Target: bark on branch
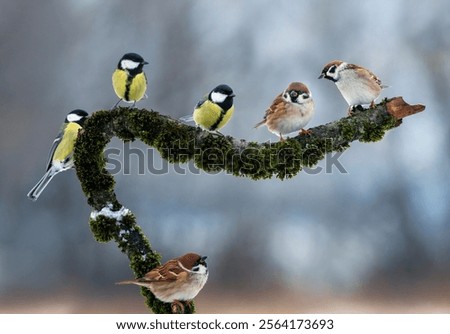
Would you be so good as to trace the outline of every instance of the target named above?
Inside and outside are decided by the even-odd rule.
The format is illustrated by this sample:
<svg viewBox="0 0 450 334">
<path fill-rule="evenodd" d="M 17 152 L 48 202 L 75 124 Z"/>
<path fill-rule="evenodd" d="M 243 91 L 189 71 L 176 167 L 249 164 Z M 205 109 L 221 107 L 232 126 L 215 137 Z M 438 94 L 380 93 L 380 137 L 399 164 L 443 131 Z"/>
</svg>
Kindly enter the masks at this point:
<svg viewBox="0 0 450 334">
<path fill-rule="evenodd" d="M 74 157 L 77 174 L 89 204 L 94 210 L 91 215 L 90 222 L 91 229 L 96 239 L 101 242 L 107 242 L 114 239 L 118 246 L 129 258 L 131 267 L 136 277 L 140 277 L 160 263 L 160 255 L 153 251 L 148 240 L 137 224 L 135 216 L 118 202 L 114 192 L 114 178 L 105 170 L 106 162 L 102 152 L 114 135 L 127 142 L 138 139 L 158 150 L 163 158 L 172 163 L 186 163 L 192 159 L 197 167 L 209 172 L 225 171 L 236 176 L 248 177 L 256 180 L 275 176 L 281 179 L 291 178 L 301 171 L 303 167 L 313 167 L 328 153 L 346 150 L 352 141 L 373 142 L 383 139 L 385 132 L 399 125 L 404 117 L 423 111 L 426 107 L 422 105 L 409 105 L 400 97 L 382 101 L 374 109 L 359 111 L 352 115 L 330 123 L 312 128 L 310 134 L 297 136 L 283 142 L 269 143 L 259 143 L 236 139 L 204 131 L 153 111 L 142 109 L 118 108 L 111 111 L 96 111 L 86 122 L 77 140 Z M 171 313 L 171 305 L 160 302 L 147 289 L 142 288 L 142 293 L 146 298 L 147 305 L 156 313 Z M 195 311 L 194 303 L 186 303 L 185 312 L 190 313 Z"/>
</svg>

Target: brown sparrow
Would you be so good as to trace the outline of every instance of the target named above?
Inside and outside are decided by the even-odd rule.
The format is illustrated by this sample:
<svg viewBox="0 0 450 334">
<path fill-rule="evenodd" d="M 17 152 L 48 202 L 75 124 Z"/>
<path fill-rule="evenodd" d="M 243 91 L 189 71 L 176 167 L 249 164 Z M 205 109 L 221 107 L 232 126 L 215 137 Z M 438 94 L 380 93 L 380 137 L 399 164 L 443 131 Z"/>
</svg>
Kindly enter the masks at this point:
<svg viewBox="0 0 450 334">
<path fill-rule="evenodd" d="M 334 82 L 349 106 L 349 114 L 353 107 L 369 103 L 371 108 L 374 107 L 374 101 L 380 94 L 382 89 L 387 87 L 387 86 L 382 85 L 380 79 L 367 69 L 357 65 L 347 63 L 339 60 L 335 60 L 325 65 L 319 78 L 319 79 L 324 78 Z"/>
<path fill-rule="evenodd" d="M 208 277 L 208 272 L 207 265 L 205 261 L 207 257 L 192 253 L 188 253 L 180 257 L 170 260 L 164 264 L 155 268 L 147 273 L 144 277 L 133 280 L 122 281 L 115 284 L 133 284 L 145 287 L 151 290 L 155 297 L 163 302 L 172 303 L 172 310 L 175 311 L 178 307 L 184 314 L 184 305 L 179 301 L 189 301 L 196 297 L 196 296 L 204 286 Z"/>
<path fill-rule="evenodd" d="M 269 108 L 267 109 L 263 120 L 254 126 L 256 128 L 265 123 L 269 131 L 279 136 L 281 141 L 284 141 L 283 135 L 302 130 L 301 131 L 302 134 L 309 132 L 303 129 L 314 115 L 314 102 L 307 86 L 299 82 L 292 82 L 285 90 L 276 97 Z"/>
</svg>

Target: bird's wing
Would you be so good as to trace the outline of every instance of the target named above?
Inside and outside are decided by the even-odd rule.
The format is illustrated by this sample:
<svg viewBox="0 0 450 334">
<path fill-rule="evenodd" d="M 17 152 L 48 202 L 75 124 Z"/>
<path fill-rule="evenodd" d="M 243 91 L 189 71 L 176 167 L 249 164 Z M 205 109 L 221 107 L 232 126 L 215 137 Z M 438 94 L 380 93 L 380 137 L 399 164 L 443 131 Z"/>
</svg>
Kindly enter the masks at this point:
<svg viewBox="0 0 450 334">
<path fill-rule="evenodd" d="M 190 122 L 194 121 L 194 119 L 193 114 L 189 115 L 183 116 L 180 118 L 181 121 L 186 122 Z M 197 109 L 201 107 L 207 100 L 207 95 L 200 100 L 199 100 L 194 109 Z"/>
<path fill-rule="evenodd" d="M 271 114 L 277 113 L 285 109 L 285 106 L 286 102 L 282 96 L 282 93 L 280 93 L 274 100 L 271 105 L 266 111 L 265 117 L 266 117 Z"/>
<path fill-rule="evenodd" d="M 205 96 L 200 100 L 198 102 L 195 108 L 195 109 L 199 108 L 206 102 L 208 98 L 207 95 Z"/>
<path fill-rule="evenodd" d="M 355 71 L 358 77 L 363 78 L 365 78 L 368 73 L 369 75 L 369 77 L 374 81 L 381 87 L 383 86 L 381 80 L 373 73 L 367 69 L 359 66 L 358 65 L 354 65 L 351 67 L 349 66 L 348 68 L 353 68 Z"/>
<path fill-rule="evenodd" d="M 280 112 L 282 110 L 286 108 L 284 108 L 286 101 L 283 99 L 282 94 L 281 92 L 273 101 L 270 107 L 265 111 L 265 115 L 262 121 L 256 124 L 255 127 L 255 128 L 265 123 L 269 115 Z"/>
<path fill-rule="evenodd" d="M 174 259 L 169 261 L 163 265 L 154 269 L 149 272 L 143 277 L 136 281 L 143 282 L 158 282 L 173 281 L 181 279 L 188 274 L 180 265 L 177 259 Z"/>
<path fill-rule="evenodd" d="M 45 170 L 49 170 L 52 165 L 53 156 L 57 147 L 61 141 L 63 136 L 63 129 L 57 136 L 53 142 L 53 143 L 50 150 L 47 165 L 47 169 Z"/>
</svg>

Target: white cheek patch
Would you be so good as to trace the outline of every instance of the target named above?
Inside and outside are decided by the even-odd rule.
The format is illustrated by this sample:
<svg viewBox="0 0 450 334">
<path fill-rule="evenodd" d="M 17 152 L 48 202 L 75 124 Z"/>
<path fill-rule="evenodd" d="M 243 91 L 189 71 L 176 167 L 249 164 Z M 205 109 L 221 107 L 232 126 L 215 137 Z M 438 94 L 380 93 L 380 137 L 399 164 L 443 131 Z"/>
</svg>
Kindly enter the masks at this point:
<svg viewBox="0 0 450 334">
<path fill-rule="evenodd" d="M 311 98 L 312 98 L 312 97 L 311 93 L 307 94 L 309 93 L 302 93 L 304 94 L 300 94 L 299 98 L 302 100 L 306 101 L 307 100 Z"/>
<path fill-rule="evenodd" d="M 68 122 L 76 122 L 80 121 L 83 117 L 79 115 L 75 114 L 68 114 L 67 117 L 66 116 Z"/>
<path fill-rule="evenodd" d="M 330 72 L 332 71 L 330 70 L 327 71 L 327 76 L 328 76 L 334 79 L 337 79 L 338 75 L 338 68 L 335 67 L 334 70 L 334 72 Z"/>
<path fill-rule="evenodd" d="M 124 69 L 128 69 L 132 70 L 137 68 L 140 64 L 141 63 L 133 61 L 131 60 L 125 59 L 121 61 L 121 67 Z"/>
<path fill-rule="evenodd" d="M 286 89 L 283 93 L 283 95 L 282 95 L 285 101 L 290 102 L 292 102 L 289 93 L 287 93 Z"/>
<path fill-rule="evenodd" d="M 206 274 L 208 272 L 207 267 L 206 267 L 203 265 L 198 265 L 199 270 L 197 271 L 196 272 L 196 273 L 201 274 Z"/>
<path fill-rule="evenodd" d="M 219 92 L 213 92 L 211 95 L 211 100 L 216 103 L 221 103 L 225 101 L 225 100 L 228 96 Z"/>
</svg>

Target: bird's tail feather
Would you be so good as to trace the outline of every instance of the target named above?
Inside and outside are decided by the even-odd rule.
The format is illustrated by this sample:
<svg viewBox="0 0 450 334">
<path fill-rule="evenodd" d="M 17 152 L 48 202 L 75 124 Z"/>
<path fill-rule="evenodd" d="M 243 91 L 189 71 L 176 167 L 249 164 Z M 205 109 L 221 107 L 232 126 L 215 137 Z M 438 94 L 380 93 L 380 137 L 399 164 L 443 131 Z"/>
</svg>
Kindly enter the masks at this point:
<svg viewBox="0 0 450 334">
<path fill-rule="evenodd" d="M 127 281 L 122 281 L 114 283 L 117 285 L 127 285 L 131 284 L 149 288 L 149 282 L 142 282 L 138 280 L 125 280 Z"/>
<path fill-rule="evenodd" d="M 131 284 L 135 284 L 136 282 L 132 280 L 127 280 L 125 281 L 120 281 L 115 283 L 115 284 L 120 285 Z"/>
<path fill-rule="evenodd" d="M 36 201 L 39 197 L 42 192 L 46 187 L 48 184 L 57 173 L 54 172 L 53 168 L 50 168 L 38 182 L 29 192 L 27 195 L 28 198 L 34 201 Z"/>
<path fill-rule="evenodd" d="M 187 116 L 183 116 L 179 118 L 182 121 L 187 123 L 190 122 L 194 121 L 193 116 L 194 115 L 185 115 Z"/>
<path fill-rule="evenodd" d="M 257 128 L 266 122 L 266 119 L 263 119 L 263 120 L 255 125 L 254 128 Z"/>
</svg>

